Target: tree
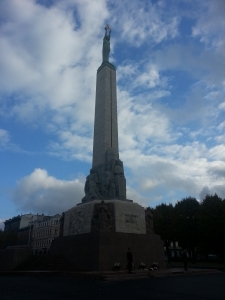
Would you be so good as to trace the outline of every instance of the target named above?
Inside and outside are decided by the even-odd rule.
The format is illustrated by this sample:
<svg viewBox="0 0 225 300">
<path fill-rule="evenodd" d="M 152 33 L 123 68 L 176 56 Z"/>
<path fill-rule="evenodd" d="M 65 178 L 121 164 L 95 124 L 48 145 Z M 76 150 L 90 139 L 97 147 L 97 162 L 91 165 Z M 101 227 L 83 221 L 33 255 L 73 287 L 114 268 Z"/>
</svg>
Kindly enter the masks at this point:
<svg viewBox="0 0 225 300">
<path fill-rule="evenodd" d="M 166 205 L 167 204 L 162 204 L 157 206 L 155 207 L 157 208 L 151 210 L 153 214 L 153 218 L 154 230 L 155 233 L 160 235 L 160 236 L 164 242 L 168 259 L 170 260 L 170 254 L 169 247 L 171 243 L 171 242 L 175 240 L 174 231 L 174 209 L 172 204 Z"/>
<path fill-rule="evenodd" d="M 187 197 L 177 202 L 174 208 L 175 235 L 177 240 L 181 247 L 186 249 L 191 250 L 193 258 L 195 257 L 195 249 L 198 244 L 199 240 L 199 232 L 198 228 L 199 216 L 199 208 L 200 204 L 199 203 L 195 198 L 191 197 Z"/>
<path fill-rule="evenodd" d="M 0 249 L 3 249 L 5 246 L 5 237 L 4 233 L 0 228 Z"/>
<path fill-rule="evenodd" d="M 212 195 L 206 195 L 206 196 L 201 203 L 200 208 L 199 231 L 200 235 L 201 247 L 201 251 L 205 254 L 217 254 L 220 258 L 224 260 L 224 255 L 225 247 L 224 243 L 225 231 L 225 200 L 223 200 L 216 194 Z"/>
</svg>

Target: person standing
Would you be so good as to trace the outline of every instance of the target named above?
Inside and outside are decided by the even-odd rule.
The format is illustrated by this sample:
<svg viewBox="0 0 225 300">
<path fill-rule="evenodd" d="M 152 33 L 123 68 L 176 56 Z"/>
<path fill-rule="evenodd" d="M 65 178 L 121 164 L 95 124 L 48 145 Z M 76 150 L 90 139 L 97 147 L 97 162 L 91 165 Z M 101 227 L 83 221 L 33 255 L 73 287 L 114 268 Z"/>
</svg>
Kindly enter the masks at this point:
<svg viewBox="0 0 225 300">
<path fill-rule="evenodd" d="M 183 253 L 183 259 L 184 265 L 184 269 L 187 270 L 187 251 L 186 249 Z"/>
<path fill-rule="evenodd" d="M 127 256 L 128 266 L 128 272 L 131 273 L 132 273 L 132 268 L 133 260 L 133 256 L 130 248 L 128 248 Z"/>
</svg>

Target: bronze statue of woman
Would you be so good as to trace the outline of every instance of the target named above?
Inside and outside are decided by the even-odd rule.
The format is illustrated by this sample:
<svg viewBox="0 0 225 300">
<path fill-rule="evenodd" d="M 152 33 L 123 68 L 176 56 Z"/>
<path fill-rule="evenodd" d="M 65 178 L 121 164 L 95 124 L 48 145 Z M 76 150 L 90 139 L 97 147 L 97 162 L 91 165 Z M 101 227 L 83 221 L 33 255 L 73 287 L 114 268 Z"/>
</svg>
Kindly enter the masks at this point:
<svg viewBox="0 0 225 300">
<path fill-rule="evenodd" d="M 106 24 L 105 29 L 105 35 L 103 39 L 103 43 L 102 54 L 103 62 L 109 62 L 110 45 L 110 36 L 111 30 L 108 24 L 107 26 Z"/>
</svg>

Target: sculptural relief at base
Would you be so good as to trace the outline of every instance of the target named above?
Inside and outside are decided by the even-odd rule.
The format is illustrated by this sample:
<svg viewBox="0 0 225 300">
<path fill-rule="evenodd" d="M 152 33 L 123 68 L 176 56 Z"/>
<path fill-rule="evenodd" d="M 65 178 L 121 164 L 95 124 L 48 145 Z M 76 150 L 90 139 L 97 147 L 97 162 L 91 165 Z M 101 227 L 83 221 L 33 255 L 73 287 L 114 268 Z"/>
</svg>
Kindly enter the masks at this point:
<svg viewBox="0 0 225 300">
<path fill-rule="evenodd" d="M 84 212 L 81 210 L 76 210 L 72 212 L 70 216 L 70 235 L 72 234 L 76 234 L 83 233 L 84 229 L 85 218 L 84 217 Z"/>
<path fill-rule="evenodd" d="M 100 230 L 109 231 L 115 231 L 115 220 L 113 204 L 111 203 L 107 203 L 103 201 L 100 202 L 102 203 L 96 203 L 94 206 L 94 214 L 92 220 L 92 231 L 102 231 Z"/>
<path fill-rule="evenodd" d="M 124 174 L 123 164 L 121 160 L 117 156 L 112 154 L 110 148 L 106 155 L 107 158 L 106 163 L 93 168 L 90 170 L 90 174 L 87 176 L 84 190 L 85 192 L 85 196 L 82 200 L 82 204 L 93 200 L 101 199 L 103 200 L 110 199 L 115 199 L 126 200 L 126 180 Z"/>
<path fill-rule="evenodd" d="M 136 203 L 130 201 L 126 201 L 115 199 L 110 199 L 108 200 L 95 200 L 82 204 L 76 206 L 65 212 L 64 221 L 64 228 L 63 235 L 65 236 L 86 233 L 93 231 L 111 231 L 129 233 L 146 234 L 145 215 L 145 211 L 143 207 Z"/>
</svg>

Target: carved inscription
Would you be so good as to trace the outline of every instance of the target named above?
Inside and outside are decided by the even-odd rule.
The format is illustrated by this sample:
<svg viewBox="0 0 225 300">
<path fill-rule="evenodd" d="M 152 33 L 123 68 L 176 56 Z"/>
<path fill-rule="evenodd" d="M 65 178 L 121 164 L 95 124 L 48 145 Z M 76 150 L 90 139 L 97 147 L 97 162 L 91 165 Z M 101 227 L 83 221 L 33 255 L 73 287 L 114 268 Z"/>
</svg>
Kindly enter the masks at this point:
<svg viewBox="0 0 225 300">
<path fill-rule="evenodd" d="M 125 223 L 130 223 L 136 225 L 138 225 L 138 216 L 133 214 L 125 214 Z"/>
<path fill-rule="evenodd" d="M 83 232 L 84 228 L 84 213 L 85 212 L 76 210 L 71 213 L 70 222 L 70 234 L 78 234 Z"/>
<path fill-rule="evenodd" d="M 103 201 L 102 200 L 101 204 L 95 204 L 94 211 L 94 215 L 92 219 L 92 231 L 103 231 L 101 230 L 108 231 L 115 231 L 115 219 L 114 215 L 113 204 L 111 203 L 106 203 Z"/>
</svg>

